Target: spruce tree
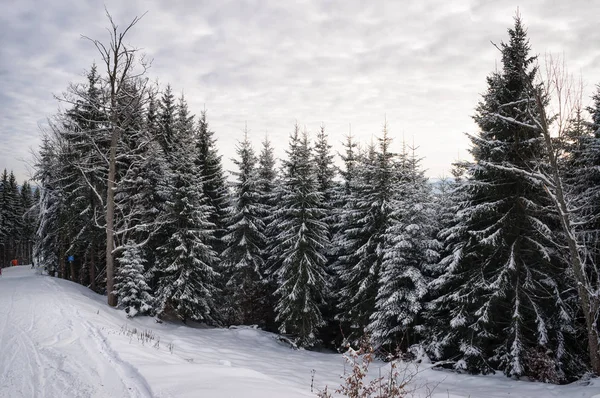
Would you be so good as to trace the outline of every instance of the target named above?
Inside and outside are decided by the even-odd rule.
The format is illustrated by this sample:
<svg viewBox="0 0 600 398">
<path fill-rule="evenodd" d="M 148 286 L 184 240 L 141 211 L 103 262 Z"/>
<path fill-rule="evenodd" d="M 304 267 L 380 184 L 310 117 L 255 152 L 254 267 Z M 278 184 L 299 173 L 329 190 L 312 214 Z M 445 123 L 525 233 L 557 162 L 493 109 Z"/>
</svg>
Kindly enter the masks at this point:
<svg viewBox="0 0 600 398">
<path fill-rule="evenodd" d="M 165 153 L 169 153 L 173 151 L 175 129 L 176 107 L 175 98 L 172 92 L 171 86 L 167 85 L 166 89 L 162 94 L 159 104 L 159 109 L 157 121 L 158 127 L 158 131 L 157 140 Z M 152 123 L 153 114 L 150 115 L 149 123 Z"/>
<path fill-rule="evenodd" d="M 428 284 L 427 270 L 438 258 L 439 242 L 434 238 L 437 232 L 433 200 L 429 183 L 419 165 L 420 159 L 416 157 L 415 148 L 410 148 L 412 154 L 408 153 L 406 143 L 397 165 L 398 171 L 398 192 L 393 198 L 393 210 L 390 214 L 390 222 L 384 234 L 385 243 L 374 313 L 368 327 L 372 341 L 379 347 L 386 346 L 390 352 L 400 349 L 405 352 L 413 344 L 419 341 L 418 328 L 422 322 L 421 317 Z"/>
<path fill-rule="evenodd" d="M 64 195 L 57 175 L 60 171 L 60 167 L 57 154 L 58 150 L 57 145 L 47 134 L 43 138 L 36 164 L 36 172 L 34 176 L 40 187 L 40 214 L 39 225 L 36 234 L 36 242 L 34 248 L 34 254 L 35 262 L 43 267 L 49 275 L 55 276 L 60 260 L 63 234 L 65 206 Z"/>
<path fill-rule="evenodd" d="M 338 320 L 347 327 L 345 334 L 349 342 L 356 343 L 363 337 L 375 307 L 379 281 L 386 246 L 385 233 L 390 224 L 394 198 L 396 194 L 398 176 L 394 167 L 394 155 L 390 150 L 391 140 L 384 125 L 383 137 L 378 139 L 379 145 L 378 152 L 373 144 L 368 148 L 367 154 L 363 155 L 354 180 L 350 200 L 342 218 L 341 236 L 338 235 L 336 244 L 339 255 L 334 265 L 336 274 L 340 277 L 342 287 L 338 294 Z"/>
<path fill-rule="evenodd" d="M 237 179 L 233 184 L 234 190 L 232 204 L 229 213 L 227 233 L 223 239 L 227 245 L 222 255 L 224 263 L 224 271 L 227 278 L 226 289 L 226 300 L 230 306 L 227 310 L 230 314 L 229 324 L 255 324 L 265 326 L 264 312 L 266 303 L 265 291 L 263 253 L 266 243 L 264 233 L 265 228 L 261 212 L 260 195 L 258 188 L 258 176 L 256 166 L 257 160 L 246 130 L 243 139 L 236 148 L 237 158 L 233 160 L 239 170 L 232 175 Z"/>
<path fill-rule="evenodd" d="M 178 108 L 177 118 L 171 144 L 171 164 L 173 177 L 169 196 L 168 209 L 173 231 L 159 250 L 161 254 L 158 265 L 157 312 L 161 315 L 173 315 L 185 322 L 189 320 L 201 321 L 211 324 L 220 324 L 220 318 L 216 303 L 218 291 L 216 286 L 219 275 L 215 270 L 218 259 L 217 254 L 210 245 L 214 239 L 214 225 L 207 220 L 210 209 L 207 198 L 202 191 L 203 183 L 194 161 L 192 141 L 193 133 L 193 124 L 186 105 L 182 99 Z"/>
<path fill-rule="evenodd" d="M 8 188 L 8 173 L 5 168 L 1 176 L 0 187 L 0 240 L 2 252 L 2 258 L 0 258 L 2 262 L 1 266 L 3 267 L 7 265 L 8 251 L 8 241 L 10 225 L 9 223 L 8 208 L 8 201 L 10 192 Z"/>
<path fill-rule="evenodd" d="M 96 289 L 96 275 L 98 264 L 104 261 L 105 232 L 97 226 L 104 225 L 106 189 L 106 180 L 108 173 L 108 165 L 106 161 L 110 145 L 107 127 L 107 119 L 103 92 L 101 86 L 101 77 L 97 74 L 97 67 L 93 64 L 87 75 L 87 84 L 70 88 L 71 93 L 77 100 L 74 106 L 62 116 L 62 127 L 57 131 L 64 143 L 60 148 L 61 165 L 64 169 L 60 184 L 64 186 L 66 206 L 72 210 L 66 233 L 70 242 L 69 254 L 73 255 L 79 265 L 78 270 L 74 268 L 72 273 L 79 272 L 79 282 L 88 284 L 92 289 Z"/>
<path fill-rule="evenodd" d="M 275 238 L 277 234 L 277 226 L 275 222 L 275 210 L 277 202 L 278 189 L 279 183 L 278 174 L 275 168 L 276 161 L 273 148 L 269 140 L 266 136 L 262 143 L 262 148 L 258 158 L 257 171 L 257 184 L 259 209 L 264 229 L 262 233 L 265 238 L 265 245 L 262 251 L 263 264 L 264 268 L 261 273 L 264 278 L 264 286 L 265 290 L 264 301 L 264 316 L 266 329 L 272 331 L 277 331 L 277 326 L 275 320 L 275 309 L 276 303 L 275 292 L 277 288 L 276 278 L 273 274 L 276 267 L 276 256 L 272 255 L 275 249 L 276 242 Z"/>
<path fill-rule="evenodd" d="M 317 191 L 315 171 L 311 161 L 311 153 L 307 133 L 300 135 L 297 124 L 289 143 L 288 158 L 283 162 L 284 172 L 281 195 L 278 201 L 275 223 L 278 233 L 272 254 L 276 257 L 277 296 L 278 300 L 276 308 L 277 320 L 280 324 L 280 332 L 294 335 L 299 346 L 310 347 L 318 342 L 317 331 L 324 324 L 321 311 L 328 288 L 325 271 L 326 259 L 324 255 L 327 244 L 327 226 L 322 220 L 325 214 L 321 193 Z"/>
<path fill-rule="evenodd" d="M 570 198 L 573 208 L 577 209 L 573 214 L 575 222 L 577 238 L 582 246 L 586 248 L 586 261 L 596 265 L 600 264 L 600 145 L 600 85 L 592 98 L 592 105 L 586 109 L 591 117 L 591 124 L 584 119 L 581 111 L 577 112 L 568 132 L 571 144 L 565 157 L 564 172 Z M 599 278 L 600 275 L 590 275 L 591 278 Z"/>
<path fill-rule="evenodd" d="M 228 192 L 225 178 L 222 167 L 221 157 L 218 153 L 214 136 L 214 132 L 210 129 L 207 120 L 206 111 L 203 111 L 198 121 L 197 130 L 195 139 L 196 145 L 195 162 L 201 178 L 203 182 L 203 193 L 207 197 L 209 209 L 208 216 L 208 221 L 215 226 L 215 239 L 212 244 L 214 250 L 220 255 L 225 248 L 225 245 L 222 239 L 225 233 L 228 202 Z"/>
<path fill-rule="evenodd" d="M 322 193 L 324 203 L 327 205 L 331 204 L 335 184 L 336 170 L 333 162 L 334 156 L 331 152 L 331 146 L 328 142 L 328 137 L 324 126 L 321 126 L 316 138 L 314 148 L 314 154 L 315 172 L 317 183 L 317 190 Z"/>
<path fill-rule="evenodd" d="M 32 251 L 35 232 L 37 225 L 37 215 L 35 211 L 35 206 L 32 188 L 29 182 L 25 181 L 21 187 L 20 194 L 20 201 L 23 212 L 22 217 L 22 228 L 21 232 L 22 250 L 22 255 L 26 264 L 30 264 L 32 260 Z"/>
<path fill-rule="evenodd" d="M 150 289 L 145 279 L 144 272 L 145 271 L 144 262 L 140 248 L 134 243 L 126 243 L 123 253 L 118 259 L 119 265 L 115 287 L 116 294 L 118 298 L 118 305 L 126 311 L 128 317 L 133 317 L 137 315 L 146 315 L 151 313 L 153 309 L 153 299 L 150 293 Z"/>
<path fill-rule="evenodd" d="M 546 366 L 562 380 L 572 377 L 578 368 L 577 350 L 574 344 L 574 313 L 566 303 L 568 288 L 564 277 L 566 269 L 560 249 L 555 242 L 559 221 L 551 199 L 540 185 L 522 172 L 545 166 L 544 148 L 541 133 L 524 125 L 533 123 L 532 114 L 528 112 L 527 102 L 537 71 L 533 64 L 535 58 L 528 56 L 530 48 L 521 20 L 517 16 L 514 28 L 509 29 L 509 43 L 500 45 L 503 67 L 488 78 L 488 88 L 476 110 L 475 121 L 480 126 L 480 134 L 470 136 L 474 162 L 467 170 L 466 190 L 468 197 L 461 205 L 456 222 L 445 235 L 453 250 L 443 261 L 448 264 L 446 271 L 435 283 L 440 291 L 435 303 L 440 328 L 433 330 L 435 346 L 443 358 L 457 358 L 455 368 L 473 373 L 489 373 L 499 368 L 508 376 L 539 376 L 536 372 L 540 365 Z M 523 123 L 508 123 L 509 118 Z"/>
</svg>

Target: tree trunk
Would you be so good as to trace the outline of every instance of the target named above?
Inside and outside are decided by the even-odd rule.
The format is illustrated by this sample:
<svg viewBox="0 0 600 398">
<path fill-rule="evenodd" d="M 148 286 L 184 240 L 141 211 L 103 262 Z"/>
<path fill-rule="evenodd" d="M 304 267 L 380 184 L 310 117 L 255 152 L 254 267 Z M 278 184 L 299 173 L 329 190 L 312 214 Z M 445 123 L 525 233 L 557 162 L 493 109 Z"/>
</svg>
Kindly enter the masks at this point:
<svg viewBox="0 0 600 398">
<path fill-rule="evenodd" d="M 64 279 L 65 278 L 66 270 L 65 255 L 64 244 L 61 239 L 61 241 L 59 249 L 59 277 Z"/>
<path fill-rule="evenodd" d="M 94 291 L 96 291 L 97 287 L 96 286 L 95 257 L 95 242 L 92 242 L 91 248 L 90 259 L 89 272 L 90 284 L 90 288 Z"/>
<path fill-rule="evenodd" d="M 69 262 L 70 266 L 70 278 L 68 278 L 72 281 L 76 281 L 76 275 L 75 262 L 73 261 L 71 261 Z"/>
<path fill-rule="evenodd" d="M 116 152 L 119 135 L 119 129 L 113 124 L 112 131 L 109 164 L 109 168 L 107 190 L 106 228 L 107 241 L 106 244 L 106 259 L 107 285 L 108 305 L 113 306 L 117 306 L 117 298 L 114 292 L 114 258 L 113 254 L 114 244 L 114 209 L 115 207 L 114 196 L 116 169 Z"/>
<path fill-rule="evenodd" d="M 136 49 L 129 48 L 123 41 L 127 33 L 141 18 L 136 17 L 126 28 L 120 31 L 107 10 L 106 13 L 111 25 L 110 32 L 110 45 L 106 46 L 96 40 L 90 39 L 100 53 L 106 66 L 108 75 L 107 81 L 110 94 L 110 101 L 109 116 L 111 137 L 107 186 L 106 215 L 106 261 L 108 306 L 117 306 L 117 298 L 113 291 L 115 273 L 113 252 L 115 248 L 115 233 L 114 229 L 115 219 L 115 201 L 114 197 L 116 172 L 116 154 L 118 141 L 120 136 L 119 113 L 119 104 L 118 97 L 124 98 L 123 91 L 127 90 L 126 86 L 134 76 L 132 74 L 132 69 L 134 65 Z"/>
</svg>

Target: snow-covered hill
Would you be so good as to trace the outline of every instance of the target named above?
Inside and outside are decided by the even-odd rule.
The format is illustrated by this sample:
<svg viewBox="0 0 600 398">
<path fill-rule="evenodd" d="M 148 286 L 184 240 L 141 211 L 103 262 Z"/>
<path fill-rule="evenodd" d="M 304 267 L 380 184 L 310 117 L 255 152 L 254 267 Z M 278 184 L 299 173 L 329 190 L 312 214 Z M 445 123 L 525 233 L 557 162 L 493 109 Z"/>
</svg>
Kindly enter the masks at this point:
<svg viewBox="0 0 600 398">
<path fill-rule="evenodd" d="M 315 370 L 314 383 L 317 388 L 338 386 L 340 374 L 345 370 L 342 355 L 292 350 L 277 341 L 275 335 L 252 329 L 201 329 L 166 323 L 158 324 L 153 318 L 127 319 L 124 313 L 105 306 L 105 297 L 97 295 L 77 284 L 36 274 L 28 266 L 5 269 L 0 280 L 0 397 L 108 397 L 315 397 L 310 391 L 312 370 Z M 437 398 L 555 397 L 600 398 L 600 380 L 595 380 L 588 385 L 559 386 L 510 380 L 500 375 L 491 377 L 461 375 L 425 369 L 418 377 L 418 383 L 438 384 L 433 396 Z M 376 363 L 371 366 L 376 373 L 386 364 Z"/>
</svg>

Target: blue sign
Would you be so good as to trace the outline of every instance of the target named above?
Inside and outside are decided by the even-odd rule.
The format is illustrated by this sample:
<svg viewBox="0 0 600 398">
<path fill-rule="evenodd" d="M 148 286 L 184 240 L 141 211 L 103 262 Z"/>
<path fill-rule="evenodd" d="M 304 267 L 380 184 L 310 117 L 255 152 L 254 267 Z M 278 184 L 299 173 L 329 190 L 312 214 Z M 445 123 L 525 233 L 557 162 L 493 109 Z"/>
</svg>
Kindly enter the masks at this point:
<svg viewBox="0 0 600 398">
<path fill-rule="evenodd" d="M 71 262 L 75 261 L 74 260 L 74 256 L 73 255 L 69 255 L 68 257 L 68 261 Z"/>
</svg>

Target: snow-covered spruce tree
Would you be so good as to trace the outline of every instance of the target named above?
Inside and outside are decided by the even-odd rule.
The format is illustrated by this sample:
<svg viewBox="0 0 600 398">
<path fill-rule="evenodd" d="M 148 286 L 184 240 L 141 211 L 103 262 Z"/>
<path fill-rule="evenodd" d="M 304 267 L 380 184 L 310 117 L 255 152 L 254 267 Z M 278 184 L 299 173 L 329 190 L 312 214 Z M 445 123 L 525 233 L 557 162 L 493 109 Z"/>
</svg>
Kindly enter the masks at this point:
<svg viewBox="0 0 600 398">
<path fill-rule="evenodd" d="M 349 342 L 356 343 L 361 339 L 374 311 L 382 263 L 384 259 L 385 233 L 390 224 L 394 198 L 396 194 L 398 175 L 394 166 L 394 155 L 389 148 L 391 140 L 387 132 L 387 126 L 384 126 L 382 138 L 378 138 L 379 145 L 378 152 L 373 144 L 370 145 L 357 168 L 357 174 L 351 185 L 351 196 L 342 216 L 340 232 L 336 239 L 336 245 L 339 255 L 334 265 L 335 273 L 339 276 L 342 286 L 338 294 L 338 320 L 348 328 L 343 332 Z"/>
<path fill-rule="evenodd" d="M 137 315 L 146 315 L 151 313 L 153 309 L 153 298 L 150 293 L 150 288 L 145 280 L 144 273 L 145 269 L 144 264 L 145 261 L 139 247 L 136 243 L 127 242 L 123 250 L 122 254 L 118 259 L 119 267 L 117 273 L 115 288 L 119 307 L 123 308 L 129 317 L 133 317 Z"/>
<path fill-rule="evenodd" d="M 168 153 L 172 151 L 172 146 L 174 141 L 175 129 L 176 107 L 175 98 L 172 92 L 172 87 L 168 84 L 159 101 L 156 119 L 157 129 L 157 135 L 156 139 L 165 153 Z M 148 123 L 152 125 L 155 121 L 154 110 L 154 104 L 151 112 Z"/>
<path fill-rule="evenodd" d="M 577 109 L 566 133 L 571 142 L 567 155 L 563 157 L 562 172 L 554 174 L 554 191 L 558 206 L 571 211 L 563 212 L 563 226 L 570 224 L 573 234 L 566 235 L 570 250 L 570 261 L 574 281 L 578 287 L 579 301 L 583 311 L 588 338 L 588 351 L 592 369 L 596 374 L 600 374 L 600 242 L 600 206 L 598 202 L 600 198 L 600 174 L 598 170 L 600 166 L 600 85 L 593 97 L 593 104 L 587 109 L 591 116 L 592 124 L 583 120 L 581 109 Z M 564 186 L 566 193 L 560 202 L 557 188 L 562 177 L 565 182 Z M 553 141 L 546 139 L 547 145 L 551 145 Z M 546 128 L 545 135 L 550 136 Z M 555 161 L 556 169 L 559 161 Z M 541 125 L 547 127 L 547 123 Z"/>
<path fill-rule="evenodd" d="M 339 185 L 336 181 L 336 168 L 334 164 L 334 156 L 331 151 L 331 146 L 328 142 L 328 137 L 323 124 L 316 135 L 313 153 L 317 186 L 317 191 L 321 193 L 323 206 L 325 213 L 323 219 L 327 227 L 327 231 L 328 243 L 332 240 L 337 215 L 335 211 L 336 203 L 340 191 Z M 326 297 L 326 304 L 322 309 L 322 314 L 327 326 L 321 329 L 321 340 L 327 343 L 335 340 L 339 335 L 339 323 L 335 320 L 336 308 L 336 302 L 334 297 Z M 332 245 L 328 244 L 325 251 L 327 259 L 326 270 L 328 275 L 327 279 L 330 283 L 330 287 L 334 287 L 335 274 L 332 265 L 335 258 L 335 254 Z"/>
<path fill-rule="evenodd" d="M 30 264 L 32 260 L 32 253 L 33 243 L 35 239 L 35 233 L 37 226 L 37 214 L 31 184 L 25 180 L 20 189 L 20 198 L 21 208 L 23 211 L 22 217 L 21 244 L 21 256 L 25 264 Z"/>
<path fill-rule="evenodd" d="M 278 232 L 272 255 L 277 257 L 275 277 L 276 275 L 278 288 L 276 292 L 278 299 L 276 310 L 280 332 L 294 335 L 298 346 L 309 347 L 318 343 L 317 331 L 324 323 L 321 312 L 328 289 L 325 270 L 326 260 L 324 255 L 327 244 L 327 227 L 323 221 L 324 213 L 321 194 L 317 191 L 315 173 L 311 160 L 311 152 L 307 133 L 300 134 L 297 124 L 294 131 L 291 135 L 287 159 L 283 162 L 284 172 L 280 197 L 277 205 L 274 226 Z"/>
<path fill-rule="evenodd" d="M 237 179 L 233 184 L 234 189 L 231 207 L 229 213 L 227 233 L 223 239 L 227 245 L 222 255 L 225 276 L 227 280 L 225 288 L 225 300 L 229 304 L 226 310 L 229 314 L 228 324 L 255 324 L 264 327 L 265 323 L 264 315 L 265 299 L 265 292 L 263 250 L 265 246 L 264 225 L 259 201 L 258 178 L 256 166 L 257 160 L 246 130 L 243 139 L 236 148 L 237 158 L 233 160 L 239 170 L 232 175 Z"/>
<path fill-rule="evenodd" d="M 57 267 L 58 277 L 77 281 L 77 267 L 74 261 L 67 264 L 67 255 L 77 255 L 81 241 L 77 234 L 83 230 L 78 228 L 79 216 L 85 208 L 78 199 L 81 185 L 81 172 L 74 166 L 79 152 L 72 142 L 68 133 L 74 127 L 68 117 L 63 114 L 59 114 L 51 125 L 54 150 L 53 154 L 56 158 L 54 162 L 55 169 L 52 174 L 55 179 L 53 183 L 54 188 L 60 195 L 61 209 L 54 209 L 58 211 L 55 227 L 58 227 L 57 233 L 56 250 L 58 262 Z"/>
<path fill-rule="evenodd" d="M 547 167 L 541 167 L 526 175 L 540 183 L 549 193 L 561 224 L 562 239 L 568 251 L 566 275 L 571 277 L 575 288 L 566 293 L 577 291 L 577 303 L 583 315 L 585 330 L 587 337 L 589 362 L 594 373 L 600 375 L 600 330 L 597 323 L 600 318 L 600 280 L 597 276 L 600 272 L 598 264 L 588 260 L 585 246 L 578 242 L 577 224 L 575 216 L 579 209 L 574 209 L 571 205 L 561 169 L 562 160 L 560 156 L 561 147 L 570 127 L 569 121 L 576 115 L 573 127 L 578 128 L 575 124 L 579 122 L 576 107 L 572 107 L 573 93 L 571 89 L 572 79 L 563 64 L 556 62 L 551 56 L 546 58 L 546 76 L 535 85 L 530 83 L 529 97 L 525 103 L 530 107 L 527 113 L 534 120 L 525 122 L 505 116 L 502 111 L 490 113 L 490 116 L 506 122 L 524 127 L 542 135 L 547 155 Z M 553 103 L 557 108 L 547 107 L 547 103 Z M 522 69 L 521 74 L 526 74 Z"/>
<path fill-rule="evenodd" d="M 0 183 L 1 187 L 0 196 L 0 210 L 1 214 L 0 235 L 2 239 L 0 242 L 3 246 L 4 259 L 2 259 L 6 264 L 6 259 L 11 260 L 17 257 L 19 253 L 18 247 L 20 243 L 20 238 L 23 220 L 22 219 L 22 212 L 19 188 L 15 176 L 13 172 L 8 173 L 6 168 L 2 175 Z"/>
<path fill-rule="evenodd" d="M 584 121 L 581 112 L 576 113 L 576 118 L 572 122 L 568 134 L 573 141 L 563 168 L 569 196 L 572 208 L 578 209 L 572 213 L 575 223 L 575 231 L 579 242 L 585 250 L 584 257 L 586 263 L 600 265 L 600 86 L 597 86 L 597 90 L 592 99 L 592 105 L 586 109 L 591 117 L 591 123 Z M 600 275 L 589 275 L 590 278 L 598 280 Z M 587 268 L 592 271 L 594 267 Z"/>
<path fill-rule="evenodd" d="M 22 206 L 20 189 L 14 172 L 11 171 L 8 182 L 8 189 L 10 193 L 9 209 L 8 213 L 11 219 L 11 226 L 9 230 L 9 239 L 8 239 L 13 257 L 19 259 L 19 262 L 23 260 L 22 252 L 21 250 L 23 235 L 23 226 L 24 222 L 23 217 L 24 210 Z"/>
<path fill-rule="evenodd" d="M 447 182 L 446 187 L 442 187 L 436 196 L 435 208 L 438 214 L 436 222 L 439 228 L 437 239 L 440 243 L 439 256 L 439 261 L 433 264 L 426 272 L 430 279 L 426 296 L 424 310 L 422 314 L 424 326 L 428 329 L 423 341 L 428 352 L 435 358 L 441 358 L 448 343 L 441 331 L 449 327 L 444 313 L 446 309 L 436 299 L 443 295 L 440 290 L 443 286 L 445 280 L 440 276 L 452 272 L 461 256 L 463 247 L 466 243 L 462 209 L 468 205 L 468 193 L 464 175 L 469 163 L 457 161 L 453 165 L 451 172 L 453 178 Z"/>
<path fill-rule="evenodd" d="M 413 344 L 419 342 L 418 327 L 422 325 L 421 315 L 428 284 L 427 269 L 438 260 L 439 243 L 435 237 L 437 230 L 435 209 L 430 185 L 420 166 L 420 160 L 415 153 L 415 148 L 409 148 L 404 142 L 400 160 L 396 162 L 398 169 L 398 192 L 392 200 L 393 209 L 390 215 L 390 222 L 384 234 L 385 243 L 374 313 L 367 329 L 375 346 L 387 348 L 390 353 L 398 349 L 405 351 Z"/>
<path fill-rule="evenodd" d="M 264 269 L 261 272 L 263 279 L 265 291 L 264 297 L 263 310 L 266 330 L 275 331 L 279 330 L 275 321 L 275 311 L 276 301 L 275 292 L 277 288 L 276 278 L 273 274 L 275 261 L 276 257 L 271 254 L 274 250 L 275 240 L 277 233 L 276 226 L 273 222 L 277 200 L 279 181 L 277 172 L 275 168 L 276 161 L 274 153 L 274 149 L 267 135 L 262 143 L 261 151 L 258 157 L 257 170 L 257 184 L 259 209 L 262 222 L 264 229 L 262 233 L 265 238 L 265 245 L 262 251 L 262 256 Z"/>
<path fill-rule="evenodd" d="M 71 243 L 68 252 L 76 258 L 78 277 L 78 282 L 89 285 L 92 290 L 96 290 L 97 268 L 103 262 L 105 233 L 100 226 L 104 224 L 105 211 L 106 183 L 108 168 L 106 161 L 110 145 L 110 138 L 108 134 L 104 97 L 101 87 L 101 79 L 97 72 L 97 67 L 93 64 L 87 76 L 87 85 L 70 85 L 68 93 L 63 100 L 72 104 L 72 108 L 65 112 L 63 126 L 60 132 L 69 149 L 68 156 L 64 159 L 69 172 L 65 177 L 72 175 L 72 181 L 65 197 L 68 208 L 72 210 L 73 216 L 70 221 L 70 229 L 75 232 L 69 239 Z"/>
<path fill-rule="evenodd" d="M 347 249 L 344 245 L 347 230 L 350 226 L 351 219 L 347 218 L 347 213 L 351 208 L 354 187 L 353 183 L 356 177 L 356 173 L 359 155 L 357 149 L 357 145 L 353 140 L 352 136 L 348 135 L 344 145 L 344 154 L 340 155 L 345 166 L 339 170 L 342 181 L 335 187 L 333 201 L 334 205 L 332 210 L 333 220 L 331 227 L 331 243 L 329 252 L 333 259 L 330 263 L 329 272 L 331 290 L 332 294 L 329 300 L 328 306 L 334 306 L 334 313 L 333 320 L 329 321 L 333 331 L 333 326 L 335 329 L 335 334 L 333 340 L 334 345 L 338 347 L 342 346 L 344 337 L 341 335 L 340 330 L 344 331 L 349 329 L 348 325 L 340 325 L 338 314 L 338 307 L 339 293 L 342 289 L 343 283 L 340 276 L 345 270 L 343 263 L 339 261 L 339 256 L 343 255 Z M 324 341 L 329 342 L 330 338 Z"/>
<path fill-rule="evenodd" d="M 154 100 L 151 95 L 146 118 L 146 124 L 148 132 L 158 146 L 152 149 L 158 157 L 153 161 L 158 178 L 165 182 L 167 190 L 158 189 L 153 196 L 154 205 L 158 213 L 169 214 L 168 206 L 170 191 L 168 186 L 172 186 L 175 177 L 173 170 L 180 160 L 178 150 L 173 143 L 175 138 L 176 120 L 176 104 L 170 85 L 168 85 L 158 100 Z M 159 272 L 158 265 L 163 262 L 161 258 L 162 254 L 160 250 L 151 250 L 164 244 L 174 232 L 176 225 L 175 219 L 170 218 L 156 231 L 150 239 L 147 257 L 151 273 Z M 149 280 L 151 285 L 155 286 L 156 278 Z"/>
<path fill-rule="evenodd" d="M 115 198 L 119 211 L 116 221 L 118 231 L 117 236 L 118 242 L 130 242 L 126 245 L 118 245 L 119 251 L 127 249 L 127 246 L 137 245 L 140 251 L 140 256 L 144 259 L 145 271 L 153 269 L 156 264 L 156 250 L 167 239 L 160 236 L 162 230 L 168 221 L 168 213 L 165 206 L 169 193 L 169 166 L 166 160 L 162 147 L 158 141 L 158 127 L 153 123 L 156 117 L 154 100 L 149 101 L 148 111 L 151 115 L 145 115 L 139 107 L 145 99 L 140 98 L 140 102 L 133 107 L 132 111 L 130 128 L 124 131 L 121 146 L 122 156 L 120 160 L 118 170 L 121 174 Z M 145 276 L 149 282 L 153 281 L 152 274 L 147 272 Z"/>
<path fill-rule="evenodd" d="M 434 344 L 443 359 L 456 359 L 455 368 L 473 373 L 489 373 L 498 368 L 508 376 L 536 376 L 533 369 L 538 366 L 540 356 L 547 358 L 558 378 L 564 381 L 577 374 L 578 349 L 574 342 L 574 313 L 565 303 L 564 292 L 570 291 L 565 276 L 566 267 L 555 239 L 560 223 L 553 202 L 540 183 L 522 172 L 541 168 L 545 159 L 543 138 L 539 132 L 524 126 L 533 122 L 527 108 L 529 91 L 537 71 L 532 65 L 534 59 L 528 55 L 530 49 L 522 22 L 517 16 L 514 28 L 509 29 L 509 43 L 501 45 L 503 67 L 488 78 L 488 88 L 477 108 L 474 118 L 481 130 L 479 134 L 470 136 L 474 163 L 469 167 L 466 185 L 468 197 L 458 214 L 459 222 L 448 235 L 457 237 L 446 242 L 454 245 L 454 253 L 446 271 L 436 282 L 440 296 L 435 299 L 436 312 L 445 321 L 437 323 L 442 327 L 434 331 Z M 503 119 L 491 115 L 502 113 Z M 518 120 L 520 124 L 507 121 Z"/>
<path fill-rule="evenodd" d="M 11 223 L 9 217 L 9 205 L 10 191 L 8 187 L 8 171 L 4 168 L 0 182 L 0 233 L 2 256 L 0 259 L 2 262 L 2 266 L 6 266 L 7 262 L 7 258 L 10 258 L 8 241 L 9 237 L 9 231 L 11 227 Z"/>
<path fill-rule="evenodd" d="M 5 218 L 4 190 L 6 184 L 4 178 L 0 182 L 0 245 L 0 253 L 3 253 L 0 257 L 1 262 L 0 267 L 4 267 L 6 264 L 6 249 L 5 245 L 6 233 L 6 229 L 4 220 Z M 3 177 L 6 176 L 7 180 L 7 172 L 3 173 Z"/>
<path fill-rule="evenodd" d="M 328 137 L 324 126 L 321 126 L 315 140 L 314 149 L 314 154 L 315 172 L 317 183 L 317 190 L 322 193 L 324 205 L 331 206 L 332 201 L 336 183 L 335 185 L 336 170 L 333 162 L 334 156 L 331 152 L 331 146 L 328 142 Z"/>
<path fill-rule="evenodd" d="M 158 264 L 157 313 L 161 315 L 174 315 L 185 322 L 189 320 L 200 321 L 210 324 L 220 324 L 220 319 L 215 301 L 218 291 L 215 285 L 220 275 L 214 270 L 218 260 L 217 253 L 211 248 L 210 243 L 214 238 L 214 226 L 206 219 L 211 207 L 207 203 L 207 198 L 203 195 L 201 174 L 194 162 L 193 123 L 185 103 L 182 99 L 179 106 L 171 148 L 173 177 L 168 205 L 169 216 L 174 227 L 172 233 L 159 249 L 161 253 Z"/>
<path fill-rule="evenodd" d="M 35 166 L 36 171 L 34 177 L 40 188 L 40 217 L 39 224 L 36 234 L 37 239 L 34 248 L 34 255 L 35 263 L 44 268 L 50 276 L 55 276 L 58 269 L 59 257 L 63 255 L 62 250 L 65 204 L 62 189 L 57 175 L 60 171 L 57 153 L 58 145 L 54 139 L 55 135 L 48 133 L 42 139 L 42 144 L 38 154 Z"/>
<path fill-rule="evenodd" d="M 196 147 L 194 158 L 203 183 L 203 193 L 207 197 L 210 210 L 208 213 L 208 221 L 215 225 L 215 240 L 211 243 L 215 251 L 220 255 L 225 248 L 225 245 L 222 239 L 225 233 L 228 202 L 228 193 L 225 176 L 223 170 L 221 157 L 218 153 L 214 133 L 209 127 L 206 115 L 206 111 L 203 111 L 199 117 L 195 141 Z"/>
</svg>

